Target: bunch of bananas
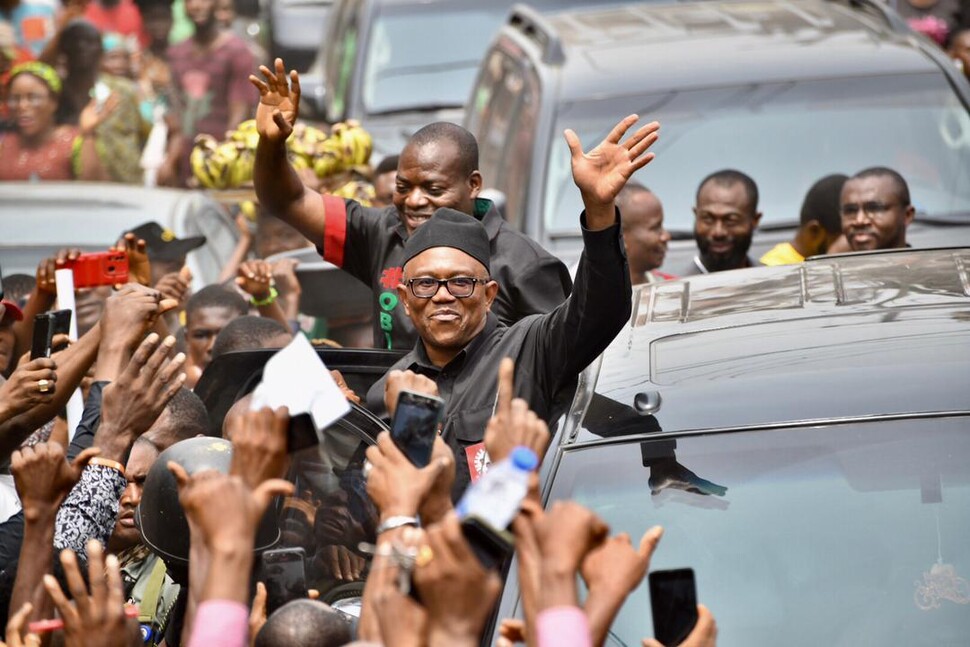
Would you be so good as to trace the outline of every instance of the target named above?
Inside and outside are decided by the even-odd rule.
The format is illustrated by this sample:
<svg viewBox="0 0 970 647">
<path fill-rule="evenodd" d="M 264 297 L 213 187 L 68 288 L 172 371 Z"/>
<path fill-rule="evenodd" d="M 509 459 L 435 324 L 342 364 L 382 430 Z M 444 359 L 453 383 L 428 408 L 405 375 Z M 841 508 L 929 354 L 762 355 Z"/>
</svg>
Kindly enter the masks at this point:
<svg viewBox="0 0 970 647">
<path fill-rule="evenodd" d="M 320 178 L 325 179 L 350 170 L 366 170 L 373 146 L 372 138 L 355 120 L 333 125 L 330 135 L 314 127 L 299 122 L 286 142 L 290 161 L 296 170 L 311 169 Z M 209 134 L 196 137 L 190 158 L 192 171 L 201 186 L 214 189 L 235 188 L 252 182 L 256 146 L 259 138 L 255 120 L 248 120 L 226 134 L 226 139 L 221 143 Z"/>
</svg>

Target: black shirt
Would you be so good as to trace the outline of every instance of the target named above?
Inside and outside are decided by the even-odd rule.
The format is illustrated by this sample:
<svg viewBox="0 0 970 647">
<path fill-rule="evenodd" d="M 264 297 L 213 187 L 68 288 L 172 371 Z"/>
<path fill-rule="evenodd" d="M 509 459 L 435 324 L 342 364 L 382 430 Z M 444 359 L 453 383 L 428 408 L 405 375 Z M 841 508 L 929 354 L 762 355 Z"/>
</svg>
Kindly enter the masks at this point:
<svg viewBox="0 0 970 647">
<path fill-rule="evenodd" d="M 487 316 L 485 328 L 447 365 L 439 370 L 428 358 L 423 343 L 419 339 L 411 352 L 396 363 L 391 370 L 409 370 L 429 376 L 436 381 L 440 395 L 446 402 L 442 436 L 455 452 L 457 467 L 456 492 L 463 491 L 470 479 L 465 449 L 483 440 L 485 427 L 494 410 L 497 391 L 498 365 L 504 357 L 511 357 L 515 362 L 515 396 L 524 398 L 538 415 L 548 422 L 552 417 L 557 391 L 573 383 L 577 375 L 607 347 L 630 318 L 632 289 L 627 261 L 619 224 L 597 232 L 585 230 L 585 213 L 582 218 L 585 249 L 580 260 L 572 295 L 550 314 L 529 316 L 510 326 L 503 325 L 491 312 Z M 375 412 L 383 409 L 384 377 L 369 390 L 367 403 Z"/>
<path fill-rule="evenodd" d="M 319 247 L 324 259 L 343 269 L 373 289 L 374 342 L 375 348 L 406 349 L 414 346 L 417 335 L 398 298 L 396 288 L 403 274 L 404 244 L 408 235 L 394 206 L 381 209 L 367 208 L 354 201 L 324 195 L 326 219 L 324 242 Z M 474 215 L 485 226 L 490 242 L 490 274 L 500 288 L 491 309 L 502 323 L 511 324 L 529 315 L 548 313 L 564 301 L 572 287 L 566 266 L 535 242 L 506 223 L 490 200 L 476 199 Z"/>
</svg>

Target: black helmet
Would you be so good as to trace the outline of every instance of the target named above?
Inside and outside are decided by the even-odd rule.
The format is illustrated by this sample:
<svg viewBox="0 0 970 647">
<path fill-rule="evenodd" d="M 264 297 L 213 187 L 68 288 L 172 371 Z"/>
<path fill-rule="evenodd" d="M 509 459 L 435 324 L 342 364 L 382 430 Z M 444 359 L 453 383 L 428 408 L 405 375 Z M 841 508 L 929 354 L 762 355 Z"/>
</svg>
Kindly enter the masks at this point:
<svg viewBox="0 0 970 647">
<path fill-rule="evenodd" d="M 224 439 L 209 437 L 196 437 L 176 443 L 160 454 L 147 475 L 143 488 L 143 494 L 135 513 L 135 519 L 144 543 L 167 563 L 184 564 L 188 562 L 190 540 L 188 525 L 178 497 L 178 487 L 174 476 L 166 466 L 170 460 L 181 465 L 189 475 L 206 470 L 214 469 L 224 474 L 229 472 L 232 453 L 232 443 Z M 271 507 L 263 518 L 257 531 L 254 550 L 262 551 L 273 546 L 281 536 L 276 521 L 277 511 Z"/>
</svg>

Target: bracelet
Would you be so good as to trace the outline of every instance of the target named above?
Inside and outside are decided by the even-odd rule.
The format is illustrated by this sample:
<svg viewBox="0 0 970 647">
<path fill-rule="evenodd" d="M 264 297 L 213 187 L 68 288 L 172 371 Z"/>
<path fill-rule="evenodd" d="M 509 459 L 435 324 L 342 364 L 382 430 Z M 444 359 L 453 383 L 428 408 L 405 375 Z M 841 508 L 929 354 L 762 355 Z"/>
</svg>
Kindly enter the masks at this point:
<svg viewBox="0 0 970 647">
<path fill-rule="evenodd" d="M 377 528 L 376 533 L 378 536 L 388 531 L 396 529 L 405 526 L 419 527 L 419 521 L 417 517 L 411 516 L 392 516 L 381 522 Z"/>
<path fill-rule="evenodd" d="M 89 460 L 89 465 L 97 465 L 114 469 L 124 475 L 125 471 L 124 466 L 120 462 L 100 457 L 95 457 Z"/>
<path fill-rule="evenodd" d="M 258 307 L 262 307 L 270 305 L 275 302 L 279 294 L 276 288 L 270 285 L 269 295 L 263 299 L 258 300 L 252 297 L 250 301 L 253 306 Z"/>
</svg>

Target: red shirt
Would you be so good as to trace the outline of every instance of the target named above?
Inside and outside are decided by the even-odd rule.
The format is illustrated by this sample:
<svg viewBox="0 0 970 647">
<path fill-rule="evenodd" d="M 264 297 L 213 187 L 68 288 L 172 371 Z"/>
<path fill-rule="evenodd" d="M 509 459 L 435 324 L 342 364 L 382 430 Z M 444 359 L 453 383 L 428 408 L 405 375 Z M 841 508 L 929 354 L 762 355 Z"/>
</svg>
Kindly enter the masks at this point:
<svg viewBox="0 0 970 647">
<path fill-rule="evenodd" d="M 142 48 L 146 48 L 150 41 L 143 27 L 142 17 L 139 10 L 132 0 L 121 0 L 118 4 L 109 8 L 103 6 L 97 1 L 88 3 L 85 12 L 85 18 L 89 21 L 103 33 L 112 32 L 125 36 L 136 36 Z"/>
</svg>

